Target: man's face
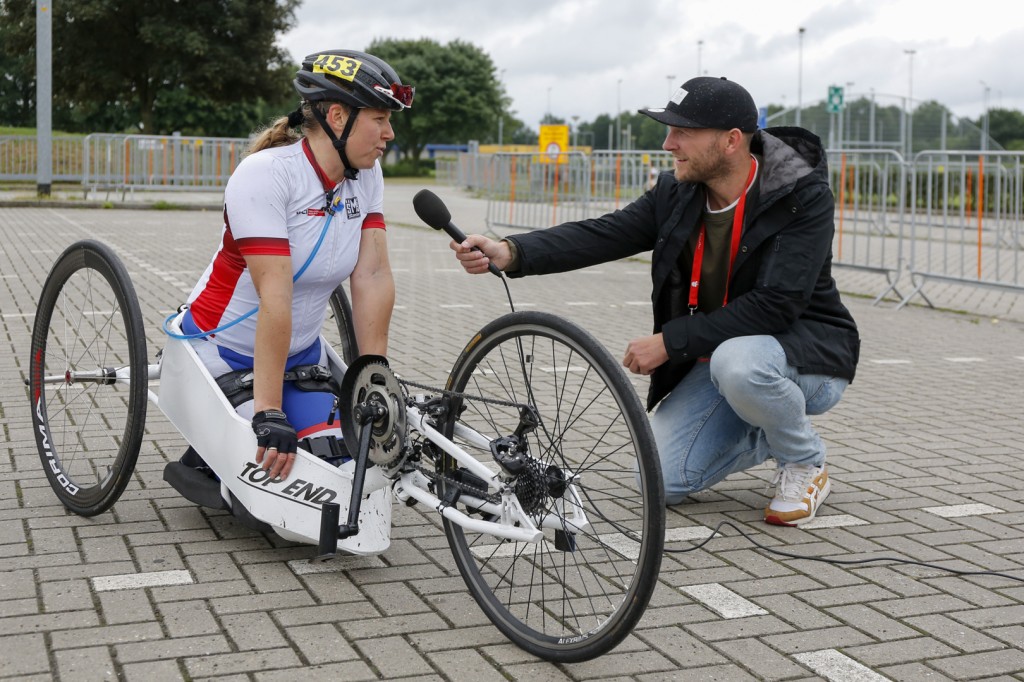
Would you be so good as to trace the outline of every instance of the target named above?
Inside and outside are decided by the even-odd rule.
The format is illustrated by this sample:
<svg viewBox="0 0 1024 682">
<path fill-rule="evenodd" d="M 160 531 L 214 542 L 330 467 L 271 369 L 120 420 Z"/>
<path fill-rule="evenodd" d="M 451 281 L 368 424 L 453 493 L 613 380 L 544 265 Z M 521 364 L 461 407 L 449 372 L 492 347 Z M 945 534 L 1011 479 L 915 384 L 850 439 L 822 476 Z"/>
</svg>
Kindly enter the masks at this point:
<svg viewBox="0 0 1024 682">
<path fill-rule="evenodd" d="M 677 180 L 683 182 L 706 183 L 729 173 L 724 150 L 727 131 L 712 129 L 670 127 L 662 147 L 674 157 L 674 173 Z"/>
</svg>

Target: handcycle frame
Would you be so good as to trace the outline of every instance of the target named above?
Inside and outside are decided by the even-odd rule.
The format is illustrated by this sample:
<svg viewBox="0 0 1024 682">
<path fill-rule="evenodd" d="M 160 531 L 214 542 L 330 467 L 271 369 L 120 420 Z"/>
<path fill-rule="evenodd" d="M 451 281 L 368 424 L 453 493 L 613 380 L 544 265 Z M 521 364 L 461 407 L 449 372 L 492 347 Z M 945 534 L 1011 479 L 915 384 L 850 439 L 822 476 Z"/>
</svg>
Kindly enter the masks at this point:
<svg viewBox="0 0 1024 682">
<path fill-rule="evenodd" d="M 188 341 L 169 338 L 157 364 L 146 364 L 145 336 L 137 297 L 123 264 L 108 246 L 88 240 L 71 245 L 56 261 L 43 287 L 33 331 L 28 380 L 38 451 L 51 487 L 67 508 L 86 516 L 102 513 L 116 502 L 131 478 L 142 441 L 147 402 L 153 402 L 217 475 L 224 507 L 246 514 L 287 540 L 317 545 L 321 560 L 339 553 L 368 555 L 384 553 L 390 543 L 392 499 L 420 503 L 438 513 L 455 560 L 469 590 L 489 619 L 518 646 L 548 661 L 584 661 L 607 652 L 627 636 L 644 611 L 655 586 L 664 538 L 664 505 L 657 454 L 645 414 L 621 367 L 592 336 L 568 320 L 541 312 L 511 313 L 495 319 L 472 337 L 455 362 L 445 388 L 410 397 L 383 360 L 364 356 L 347 362 L 326 342 L 331 374 L 343 378 L 340 399 L 347 444 L 360 443 L 354 460 L 336 467 L 301 449 L 288 480 L 275 481 L 251 460 L 257 444 L 249 423 L 237 414 Z M 368 467 L 370 445 L 389 410 L 402 417 L 395 451 Z M 353 357 L 355 345 L 347 299 L 340 287 L 331 302 L 337 321 L 345 355 Z M 368 367 L 369 384 L 345 390 L 349 376 L 362 377 Z M 338 524 L 342 505 L 348 505 L 349 523 Z M 123 424 L 103 411 L 123 411 Z M 103 459 L 109 445 L 117 454 Z"/>
</svg>

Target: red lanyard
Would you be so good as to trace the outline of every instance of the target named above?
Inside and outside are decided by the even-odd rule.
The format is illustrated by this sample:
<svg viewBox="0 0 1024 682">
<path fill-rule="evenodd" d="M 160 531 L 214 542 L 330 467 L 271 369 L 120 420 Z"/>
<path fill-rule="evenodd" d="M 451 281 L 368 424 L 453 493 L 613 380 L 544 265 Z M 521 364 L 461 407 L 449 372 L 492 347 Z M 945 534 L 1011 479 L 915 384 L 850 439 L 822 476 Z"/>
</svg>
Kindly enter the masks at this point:
<svg viewBox="0 0 1024 682">
<path fill-rule="evenodd" d="M 749 190 L 755 176 L 757 167 L 756 159 L 752 158 L 745 189 L 739 198 L 733 219 L 729 265 L 726 275 L 726 291 L 723 302 L 723 307 L 728 301 L 728 282 L 736 256 L 738 252 L 742 233 L 746 194 Z M 706 232 L 705 226 L 702 222 L 701 229 L 695 249 L 691 276 L 688 306 L 691 316 L 695 313 L 698 307 L 698 297 Z"/>
</svg>

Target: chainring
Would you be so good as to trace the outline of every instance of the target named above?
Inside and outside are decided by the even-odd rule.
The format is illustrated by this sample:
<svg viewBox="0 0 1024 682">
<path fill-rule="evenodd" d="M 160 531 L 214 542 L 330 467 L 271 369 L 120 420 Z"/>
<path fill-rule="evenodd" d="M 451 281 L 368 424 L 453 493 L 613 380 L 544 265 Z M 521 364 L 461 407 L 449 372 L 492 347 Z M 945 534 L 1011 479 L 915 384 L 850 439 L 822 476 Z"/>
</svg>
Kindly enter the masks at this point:
<svg viewBox="0 0 1024 682">
<path fill-rule="evenodd" d="M 390 465 L 402 452 L 408 436 L 407 421 L 403 389 L 383 356 L 363 355 L 356 359 L 348 368 L 343 379 L 339 396 L 342 432 L 345 446 L 352 458 L 356 459 L 361 428 L 356 422 L 355 409 L 361 404 L 375 404 L 383 408 L 383 413 L 366 426 L 372 429 L 368 459 L 372 462 L 382 466 Z"/>
</svg>

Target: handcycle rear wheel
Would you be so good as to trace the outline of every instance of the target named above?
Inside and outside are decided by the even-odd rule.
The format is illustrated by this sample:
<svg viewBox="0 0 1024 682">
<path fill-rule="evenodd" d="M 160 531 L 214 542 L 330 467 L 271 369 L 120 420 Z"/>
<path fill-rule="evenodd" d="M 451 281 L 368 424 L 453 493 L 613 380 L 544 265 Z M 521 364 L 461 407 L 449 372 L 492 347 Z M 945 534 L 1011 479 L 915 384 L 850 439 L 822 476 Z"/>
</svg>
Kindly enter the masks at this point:
<svg viewBox="0 0 1024 682">
<path fill-rule="evenodd" d="M 354 360 L 360 356 L 354 328 L 352 308 L 344 286 L 339 284 L 331 295 L 329 303 L 331 313 L 328 317 L 328 324 L 332 319 L 339 335 L 340 355 L 347 365 L 351 365 Z M 336 340 L 331 336 L 327 336 L 328 340 L 333 344 Z"/>
<path fill-rule="evenodd" d="M 643 614 L 657 582 L 664 539 L 665 512 L 659 462 L 649 423 L 637 395 L 619 365 L 590 334 L 563 318 L 539 312 L 510 313 L 488 324 L 465 348 L 453 367 L 447 388 L 460 394 L 444 428 L 445 435 L 492 468 L 495 462 L 489 449 L 475 446 L 455 434 L 456 420 L 489 439 L 511 435 L 520 423 L 521 409 L 507 402 L 532 406 L 540 424 L 526 436 L 534 472 L 533 481 L 514 482 L 517 498 L 538 525 L 541 517 L 560 518 L 561 528 L 545 528 L 542 543 L 503 542 L 444 520 L 445 531 L 456 562 L 471 593 L 492 622 L 518 646 L 546 660 L 577 663 L 610 651 L 626 637 Z M 579 533 L 568 527 L 566 518 L 582 510 L 590 526 Z M 442 457 L 441 488 L 457 474 L 455 461 Z M 575 498 L 559 481 L 552 478 L 573 483 Z"/>
<path fill-rule="evenodd" d="M 70 510 L 86 517 L 106 512 L 120 496 L 131 478 L 142 442 L 147 408 L 148 368 L 145 333 L 137 298 L 124 265 L 108 246 L 87 239 L 69 246 L 54 264 L 44 284 L 37 309 L 32 336 L 29 377 L 31 405 L 38 451 L 49 482 L 60 501 Z"/>
</svg>

